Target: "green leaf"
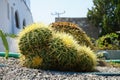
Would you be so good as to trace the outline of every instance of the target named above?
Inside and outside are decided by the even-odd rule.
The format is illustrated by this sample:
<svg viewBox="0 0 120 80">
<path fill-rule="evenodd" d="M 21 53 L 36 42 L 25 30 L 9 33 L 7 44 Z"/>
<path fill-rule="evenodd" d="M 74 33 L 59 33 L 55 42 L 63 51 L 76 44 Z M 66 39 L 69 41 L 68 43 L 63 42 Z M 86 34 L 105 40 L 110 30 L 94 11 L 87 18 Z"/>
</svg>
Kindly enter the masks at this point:
<svg viewBox="0 0 120 80">
<path fill-rule="evenodd" d="M 7 38 L 7 36 L 13 38 L 19 37 L 15 34 L 8 34 L 6 33 L 4 34 Z"/>
<path fill-rule="evenodd" d="M 5 56 L 7 60 L 9 52 L 9 47 L 6 37 L 2 31 L 1 29 L 0 31 L 0 35 L 5 49 L 6 55 Z"/>
</svg>

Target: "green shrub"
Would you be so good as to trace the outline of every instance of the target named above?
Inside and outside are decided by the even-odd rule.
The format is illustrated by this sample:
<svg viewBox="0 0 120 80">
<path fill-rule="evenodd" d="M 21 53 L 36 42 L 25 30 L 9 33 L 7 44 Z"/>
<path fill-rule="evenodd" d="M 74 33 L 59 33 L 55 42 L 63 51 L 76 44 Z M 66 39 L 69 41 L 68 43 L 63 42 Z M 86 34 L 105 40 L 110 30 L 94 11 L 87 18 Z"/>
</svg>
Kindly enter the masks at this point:
<svg viewBox="0 0 120 80">
<path fill-rule="evenodd" d="M 50 26 L 56 31 L 65 32 L 71 34 L 73 37 L 74 35 L 74 37 L 78 42 L 80 45 L 85 45 L 92 48 L 93 49 L 94 48 L 92 42 L 91 43 L 90 39 L 83 30 L 79 27 L 78 26 L 78 25 L 68 22 L 54 22 L 56 23 L 52 23 Z"/>
<path fill-rule="evenodd" d="M 116 50 L 120 49 L 120 41 L 119 36 L 115 33 L 112 33 L 105 35 L 101 37 L 96 41 L 96 45 L 99 49 L 106 50 Z"/>
</svg>

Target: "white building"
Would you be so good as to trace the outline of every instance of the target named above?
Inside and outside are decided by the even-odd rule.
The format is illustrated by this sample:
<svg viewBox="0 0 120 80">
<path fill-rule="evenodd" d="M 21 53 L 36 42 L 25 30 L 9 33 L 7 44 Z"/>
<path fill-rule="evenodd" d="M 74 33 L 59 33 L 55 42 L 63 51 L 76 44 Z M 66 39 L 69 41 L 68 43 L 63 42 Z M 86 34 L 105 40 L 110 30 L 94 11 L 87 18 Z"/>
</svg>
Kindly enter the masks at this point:
<svg viewBox="0 0 120 80">
<path fill-rule="evenodd" d="M 6 33 L 16 34 L 20 32 L 19 31 L 23 29 L 24 27 L 25 26 L 31 24 L 33 21 L 32 15 L 30 9 L 30 0 L 0 0 L 0 29 L 4 31 Z M 10 52 L 18 52 L 18 49 L 17 40 L 9 37 L 7 37 L 8 42 L 9 46 Z M 3 52 L 5 51 L 1 38 L 0 39 L 0 52 L 3 51 Z"/>
<path fill-rule="evenodd" d="M 30 0 L 0 0 L 0 29 L 4 31 L 6 33 L 10 33 L 15 34 L 19 33 L 20 30 L 24 28 L 24 26 L 25 26 L 32 23 L 33 21 L 32 15 L 30 9 Z"/>
</svg>

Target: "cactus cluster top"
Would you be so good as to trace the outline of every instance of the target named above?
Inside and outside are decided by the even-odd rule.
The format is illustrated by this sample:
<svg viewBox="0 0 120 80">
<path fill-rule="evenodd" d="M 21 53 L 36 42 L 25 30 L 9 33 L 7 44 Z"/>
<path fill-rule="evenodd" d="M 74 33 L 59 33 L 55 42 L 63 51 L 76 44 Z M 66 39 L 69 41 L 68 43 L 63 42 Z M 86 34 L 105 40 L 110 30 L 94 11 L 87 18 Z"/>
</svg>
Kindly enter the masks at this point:
<svg viewBox="0 0 120 80">
<path fill-rule="evenodd" d="M 90 40 L 90 39 L 84 31 L 77 25 L 73 23 L 67 22 L 54 22 L 56 23 L 52 23 L 50 26 L 56 31 L 64 32 L 68 33 L 74 37 L 78 42 L 80 45 L 86 45 L 86 46 L 91 48 L 94 49 L 94 47 L 91 41 Z"/>
</svg>

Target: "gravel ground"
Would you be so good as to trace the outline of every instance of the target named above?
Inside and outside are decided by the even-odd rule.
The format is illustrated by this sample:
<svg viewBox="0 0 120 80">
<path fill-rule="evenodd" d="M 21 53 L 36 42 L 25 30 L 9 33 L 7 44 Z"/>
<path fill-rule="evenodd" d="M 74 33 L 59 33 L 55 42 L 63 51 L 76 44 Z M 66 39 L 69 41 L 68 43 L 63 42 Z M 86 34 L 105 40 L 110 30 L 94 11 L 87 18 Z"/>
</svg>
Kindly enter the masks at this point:
<svg viewBox="0 0 120 80">
<path fill-rule="evenodd" d="M 1 64 L 0 68 L 0 80 L 120 80 L 120 75 L 115 76 L 117 75 L 112 76 L 98 75 L 89 73 L 85 73 L 71 72 L 67 72 L 51 71 L 46 71 L 38 69 L 33 69 L 22 67 L 19 65 L 19 61 L 18 59 L 10 58 L 7 60 L 3 59 L 5 58 L 0 57 L 0 63 L 3 64 L 4 64 L 8 65 L 3 67 Z M 99 67 L 101 66 L 95 68 L 101 72 L 98 73 L 118 73 L 120 74 L 120 68 L 106 67 Z"/>
</svg>

